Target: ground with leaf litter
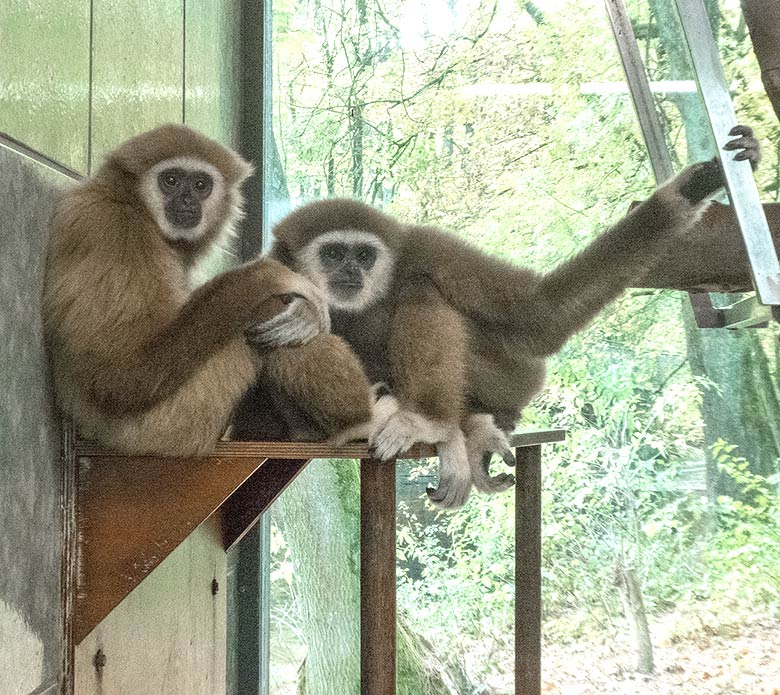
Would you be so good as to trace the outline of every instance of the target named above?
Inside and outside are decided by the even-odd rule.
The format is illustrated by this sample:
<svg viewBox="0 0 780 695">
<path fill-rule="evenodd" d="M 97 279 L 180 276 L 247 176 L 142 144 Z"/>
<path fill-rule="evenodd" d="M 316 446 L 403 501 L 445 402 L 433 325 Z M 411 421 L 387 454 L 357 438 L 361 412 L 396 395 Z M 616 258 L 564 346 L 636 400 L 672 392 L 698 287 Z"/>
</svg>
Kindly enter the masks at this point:
<svg viewBox="0 0 780 695">
<path fill-rule="evenodd" d="M 543 693 L 549 695 L 780 695 L 780 622 L 757 616 L 742 624 L 730 624 L 727 620 L 713 628 L 705 621 L 697 625 L 691 624 L 684 629 L 671 616 L 653 623 L 655 673 L 651 675 L 638 674 L 633 670 L 635 658 L 628 635 L 566 645 L 545 645 Z"/>
</svg>

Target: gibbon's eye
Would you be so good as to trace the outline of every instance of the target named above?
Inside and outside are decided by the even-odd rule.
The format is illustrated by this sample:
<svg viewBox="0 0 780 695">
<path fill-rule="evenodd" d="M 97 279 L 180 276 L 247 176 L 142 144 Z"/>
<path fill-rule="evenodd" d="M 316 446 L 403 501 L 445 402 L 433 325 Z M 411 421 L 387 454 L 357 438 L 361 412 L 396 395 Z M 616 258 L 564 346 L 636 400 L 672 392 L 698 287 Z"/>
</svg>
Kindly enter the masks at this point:
<svg viewBox="0 0 780 695">
<path fill-rule="evenodd" d="M 331 262 L 344 260 L 346 250 L 345 245 L 338 243 L 334 243 L 332 244 L 327 244 L 322 247 L 320 254 L 323 259 Z"/>
<path fill-rule="evenodd" d="M 369 245 L 362 245 L 357 247 L 356 252 L 356 257 L 359 263 L 364 266 L 372 266 L 376 258 L 376 252 L 375 248 Z"/>
<path fill-rule="evenodd" d="M 203 172 L 198 172 L 193 179 L 193 186 L 196 192 L 201 199 L 205 199 L 211 194 L 213 187 L 213 181 L 211 176 Z"/>
<path fill-rule="evenodd" d="M 172 191 L 178 187 L 181 181 L 181 174 L 178 170 L 170 169 L 160 173 L 158 177 L 158 184 L 161 190 L 164 192 Z"/>
</svg>

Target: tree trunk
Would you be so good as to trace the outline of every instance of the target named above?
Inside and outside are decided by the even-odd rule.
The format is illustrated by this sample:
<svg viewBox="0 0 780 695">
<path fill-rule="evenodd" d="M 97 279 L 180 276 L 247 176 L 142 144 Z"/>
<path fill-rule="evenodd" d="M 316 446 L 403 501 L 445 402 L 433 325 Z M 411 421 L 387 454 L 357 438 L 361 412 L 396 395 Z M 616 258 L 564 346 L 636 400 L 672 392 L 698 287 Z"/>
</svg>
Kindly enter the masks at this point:
<svg viewBox="0 0 780 695">
<path fill-rule="evenodd" d="M 653 650 L 648 623 L 639 580 L 634 569 L 620 566 L 616 572 L 615 583 L 618 589 L 623 604 L 627 619 L 631 621 L 637 659 L 636 671 L 647 674 L 653 673 L 654 669 Z"/>
<path fill-rule="evenodd" d="M 359 588 L 357 578 L 355 525 L 340 502 L 339 483 L 335 467 L 328 462 L 315 461 L 300 474 L 293 487 L 276 502 L 273 513 L 290 550 L 295 572 L 294 594 L 296 607 L 307 646 L 307 654 L 301 678 L 305 681 L 305 695 L 359 694 Z"/>
<path fill-rule="evenodd" d="M 780 119 L 780 52 L 778 48 L 780 44 L 780 3 L 776 0 L 741 0 L 742 10 L 749 30 L 757 60 L 761 69 L 761 77 L 767 93 L 778 119 Z"/>
<path fill-rule="evenodd" d="M 358 465 L 352 461 L 315 461 L 304 470 L 290 489 L 273 506 L 274 519 L 280 527 L 290 551 L 295 570 L 294 593 L 296 609 L 307 648 L 307 655 L 299 673 L 298 695 L 358 695 L 360 660 L 359 653 L 359 534 Z M 460 665 L 440 658 L 426 640 L 411 630 L 400 614 L 398 630 L 398 695 L 453 695 L 472 691 L 472 686 Z"/>
</svg>

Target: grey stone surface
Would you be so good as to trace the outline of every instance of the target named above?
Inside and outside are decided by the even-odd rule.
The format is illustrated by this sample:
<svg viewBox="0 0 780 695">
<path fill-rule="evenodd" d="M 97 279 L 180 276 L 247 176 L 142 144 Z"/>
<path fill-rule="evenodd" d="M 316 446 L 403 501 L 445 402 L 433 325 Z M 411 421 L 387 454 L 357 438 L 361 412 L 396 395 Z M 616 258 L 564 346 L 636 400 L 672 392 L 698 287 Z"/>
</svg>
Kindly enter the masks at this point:
<svg viewBox="0 0 780 695">
<path fill-rule="evenodd" d="M 54 190 L 69 183 L 66 178 L 0 145 L 0 339 L 0 530 L 0 695 L 25 695 L 58 677 L 62 632 L 60 608 L 61 514 L 60 424 L 52 408 L 40 315 L 40 306 L 45 260 L 49 203 Z"/>
</svg>

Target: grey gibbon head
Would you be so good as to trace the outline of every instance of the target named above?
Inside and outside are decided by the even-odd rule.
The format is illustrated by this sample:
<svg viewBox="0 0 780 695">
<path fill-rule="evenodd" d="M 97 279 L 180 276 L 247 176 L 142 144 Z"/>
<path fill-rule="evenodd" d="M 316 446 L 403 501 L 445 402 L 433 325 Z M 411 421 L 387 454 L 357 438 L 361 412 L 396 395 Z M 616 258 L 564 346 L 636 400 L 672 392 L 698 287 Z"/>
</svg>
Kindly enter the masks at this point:
<svg viewBox="0 0 780 695">
<path fill-rule="evenodd" d="M 165 240 L 191 251 L 208 248 L 222 235 L 230 233 L 242 214 L 243 199 L 239 186 L 252 172 L 251 166 L 237 155 L 186 126 L 170 124 L 162 126 L 131 139 L 110 154 L 95 176 L 95 180 L 103 180 L 131 203 L 140 200 Z"/>
<path fill-rule="evenodd" d="M 346 312 L 361 312 L 386 296 L 392 282 L 395 264 L 406 234 L 405 228 L 392 218 L 362 203 L 348 199 L 327 199 L 308 204 L 291 213 L 274 230 L 276 241 L 272 254 L 297 271 L 307 276 L 325 295 L 330 308 Z"/>
</svg>

